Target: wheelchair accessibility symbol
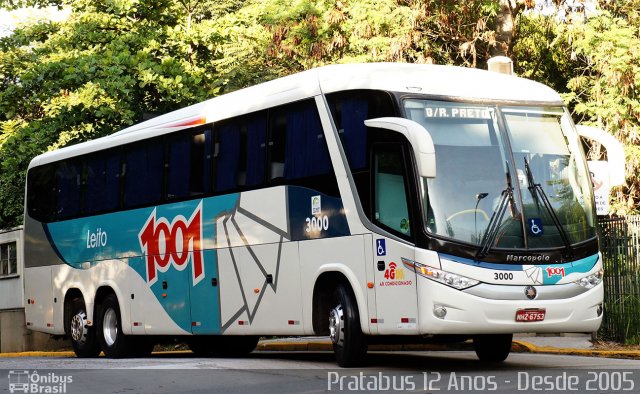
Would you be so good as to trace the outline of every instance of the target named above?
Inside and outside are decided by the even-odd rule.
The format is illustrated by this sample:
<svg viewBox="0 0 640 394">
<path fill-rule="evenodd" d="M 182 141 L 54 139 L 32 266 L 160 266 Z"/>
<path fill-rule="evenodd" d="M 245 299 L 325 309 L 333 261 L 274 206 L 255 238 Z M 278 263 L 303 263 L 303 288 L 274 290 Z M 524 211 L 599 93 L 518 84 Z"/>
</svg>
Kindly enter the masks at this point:
<svg viewBox="0 0 640 394">
<path fill-rule="evenodd" d="M 542 220 L 539 218 L 531 218 L 533 219 L 529 219 L 529 231 L 530 235 L 535 237 L 539 237 L 543 235 L 543 229 Z"/>
<path fill-rule="evenodd" d="M 386 244 L 385 239 L 377 239 L 376 242 L 376 252 L 377 256 L 385 256 L 386 254 Z"/>
</svg>

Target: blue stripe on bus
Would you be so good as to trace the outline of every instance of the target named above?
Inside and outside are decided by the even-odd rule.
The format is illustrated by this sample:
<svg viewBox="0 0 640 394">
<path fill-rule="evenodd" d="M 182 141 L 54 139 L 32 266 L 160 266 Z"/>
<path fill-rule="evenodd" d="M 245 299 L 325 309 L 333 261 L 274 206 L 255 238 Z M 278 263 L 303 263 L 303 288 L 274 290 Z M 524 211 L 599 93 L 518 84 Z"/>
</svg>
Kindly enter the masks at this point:
<svg viewBox="0 0 640 394">
<path fill-rule="evenodd" d="M 594 255 L 571 262 L 562 264 L 507 264 L 491 263 L 474 260 L 446 254 L 440 254 L 441 257 L 454 262 L 481 268 L 504 271 L 524 271 L 526 267 L 536 266 L 541 267 L 544 271 L 548 268 L 555 269 L 563 269 L 563 275 L 543 275 L 545 285 L 558 283 L 563 277 L 573 273 L 586 273 L 593 269 L 598 260 L 598 254 Z"/>
</svg>

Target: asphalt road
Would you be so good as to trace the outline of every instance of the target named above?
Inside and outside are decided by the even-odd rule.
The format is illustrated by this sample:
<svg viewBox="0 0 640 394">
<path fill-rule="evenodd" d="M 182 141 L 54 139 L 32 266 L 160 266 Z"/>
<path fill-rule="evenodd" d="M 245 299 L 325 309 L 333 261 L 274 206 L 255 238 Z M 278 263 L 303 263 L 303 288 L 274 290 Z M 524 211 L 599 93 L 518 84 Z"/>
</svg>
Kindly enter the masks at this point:
<svg viewBox="0 0 640 394">
<path fill-rule="evenodd" d="M 369 352 L 367 365 L 362 369 L 341 369 L 336 366 L 331 352 L 254 352 L 249 357 L 237 359 L 195 358 L 189 353 L 162 354 L 142 359 L 113 360 L 104 358 L 82 359 L 67 357 L 30 357 L 0 358 L 0 391 L 9 392 L 12 384 L 15 392 L 28 384 L 30 392 L 109 393 L 308 393 L 361 391 L 438 393 L 461 392 L 535 393 L 576 392 L 616 393 L 640 391 L 640 361 L 631 360 L 522 353 L 512 353 L 505 363 L 495 366 L 482 364 L 471 351 L 456 351 L 438 352 L 427 351 L 423 352 Z"/>
</svg>

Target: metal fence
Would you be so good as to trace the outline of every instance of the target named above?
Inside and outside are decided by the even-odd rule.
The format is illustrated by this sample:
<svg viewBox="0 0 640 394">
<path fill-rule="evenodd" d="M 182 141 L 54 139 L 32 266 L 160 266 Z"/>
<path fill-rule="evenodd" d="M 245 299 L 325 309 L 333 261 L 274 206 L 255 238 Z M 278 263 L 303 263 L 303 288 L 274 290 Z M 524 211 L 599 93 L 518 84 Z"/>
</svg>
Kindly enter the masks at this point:
<svg viewBox="0 0 640 394">
<path fill-rule="evenodd" d="M 598 334 L 598 338 L 624 343 L 640 343 L 640 216 L 611 217 L 599 217 L 598 222 L 600 237 L 600 246 L 603 256 L 605 273 L 604 277 L 605 293 L 603 323 Z"/>
</svg>

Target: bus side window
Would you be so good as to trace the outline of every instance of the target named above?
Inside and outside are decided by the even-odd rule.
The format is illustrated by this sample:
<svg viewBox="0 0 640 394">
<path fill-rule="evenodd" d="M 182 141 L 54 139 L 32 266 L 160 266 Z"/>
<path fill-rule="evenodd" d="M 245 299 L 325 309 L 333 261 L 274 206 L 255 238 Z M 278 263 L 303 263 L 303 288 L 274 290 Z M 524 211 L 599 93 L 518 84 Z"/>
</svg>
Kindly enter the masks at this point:
<svg viewBox="0 0 640 394">
<path fill-rule="evenodd" d="M 189 133 L 188 138 L 190 147 L 189 152 L 190 157 L 188 170 L 188 196 L 199 196 L 210 191 L 210 166 L 212 157 L 210 152 L 211 142 L 211 130 L 201 130 L 194 133 Z"/>
<path fill-rule="evenodd" d="M 55 165 L 51 164 L 35 167 L 29 170 L 27 185 L 28 189 L 27 195 L 28 195 L 27 203 L 29 215 L 34 219 L 45 222 L 49 222 L 55 220 L 56 200 Z"/>
<path fill-rule="evenodd" d="M 95 153 L 87 157 L 86 166 L 85 191 L 84 198 L 84 214 L 91 215 L 118 208 L 120 196 L 120 179 L 121 163 L 119 150 L 113 149 L 105 152 Z"/>
<path fill-rule="evenodd" d="M 271 111 L 270 133 L 267 145 L 269 150 L 269 181 L 280 181 L 284 178 L 285 166 L 286 137 L 287 135 L 287 122 L 286 113 L 280 108 Z"/>
<path fill-rule="evenodd" d="M 124 184 L 124 202 L 125 208 L 130 208 L 150 204 L 156 204 L 161 201 L 163 180 L 163 145 L 157 140 L 148 140 L 128 148 L 125 154 L 125 165 L 123 166 Z"/>
<path fill-rule="evenodd" d="M 167 185 L 167 196 L 168 200 L 186 197 L 190 195 L 190 178 L 195 175 L 191 171 L 190 165 L 191 163 L 191 146 L 192 134 L 181 133 L 173 137 L 170 137 L 168 141 Z"/>
<path fill-rule="evenodd" d="M 265 145 L 267 122 L 265 112 L 251 115 L 246 118 L 246 122 L 243 128 L 245 139 L 246 150 L 243 150 L 246 157 L 242 162 L 245 173 L 244 184 L 248 187 L 259 187 L 263 185 L 265 172 L 265 156 L 266 152 Z"/>
<path fill-rule="evenodd" d="M 286 141 L 284 175 L 285 179 L 290 180 L 326 174 L 332 172 L 332 167 L 319 116 L 314 101 L 307 101 L 302 104 L 290 107 L 286 112 Z"/>
<path fill-rule="evenodd" d="M 268 139 L 269 155 L 269 180 L 271 185 L 279 185 L 283 184 L 300 186 L 316 190 L 327 195 L 335 196 L 339 195 L 336 179 L 319 115 L 315 101 L 310 99 L 276 108 L 271 110 L 270 134 Z"/>
<path fill-rule="evenodd" d="M 238 174 L 241 143 L 240 127 L 237 122 L 228 122 L 216 128 L 216 141 L 214 151 L 215 166 L 216 170 L 215 175 L 215 190 L 217 193 L 235 190 L 238 184 Z"/>
<path fill-rule="evenodd" d="M 363 120 L 389 116 L 398 116 L 397 110 L 392 97 L 388 92 L 372 90 L 355 90 L 328 94 L 327 98 L 334 122 L 348 162 L 364 213 L 373 222 L 372 214 L 371 177 L 369 158 L 370 158 L 371 139 Z"/>
<path fill-rule="evenodd" d="M 59 162 L 56 172 L 56 213 L 57 219 L 62 220 L 78 215 L 80 210 L 81 194 L 81 182 L 82 168 L 80 164 L 70 160 Z"/>
<path fill-rule="evenodd" d="M 409 222 L 409 215 L 407 195 L 406 174 L 404 165 L 405 161 L 402 152 L 402 147 L 398 144 L 376 144 L 374 150 L 374 191 L 375 221 L 405 236 L 411 236 L 411 230 Z"/>
</svg>

